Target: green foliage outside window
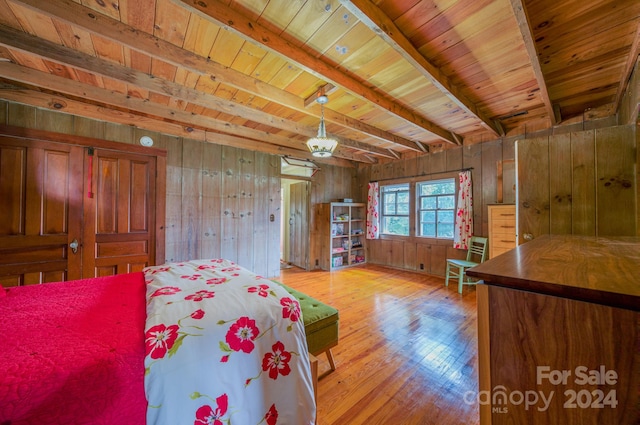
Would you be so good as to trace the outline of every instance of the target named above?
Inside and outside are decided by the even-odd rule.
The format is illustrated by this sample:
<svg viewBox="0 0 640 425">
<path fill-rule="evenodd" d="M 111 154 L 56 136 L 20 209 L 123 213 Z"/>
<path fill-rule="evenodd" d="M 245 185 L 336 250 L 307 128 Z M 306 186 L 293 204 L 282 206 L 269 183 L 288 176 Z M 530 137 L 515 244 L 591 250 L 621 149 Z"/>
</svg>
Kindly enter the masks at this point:
<svg viewBox="0 0 640 425">
<path fill-rule="evenodd" d="M 408 184 L 384 186 L 381 188 L 382 194 L 382 209 L 381 232 L 384 234 L 409 236 L 409 213 L 410 197 Z"/>
<path fill-rule="evenodd" d="M 455 179 L 440 180 L 428 182 L 418 183 L 417 187 L 419 211 L 419 221 L 418 226 L 419 232 L 419 236 L 439 238 L 453 238 L 455 219 Z"/>
</svg>

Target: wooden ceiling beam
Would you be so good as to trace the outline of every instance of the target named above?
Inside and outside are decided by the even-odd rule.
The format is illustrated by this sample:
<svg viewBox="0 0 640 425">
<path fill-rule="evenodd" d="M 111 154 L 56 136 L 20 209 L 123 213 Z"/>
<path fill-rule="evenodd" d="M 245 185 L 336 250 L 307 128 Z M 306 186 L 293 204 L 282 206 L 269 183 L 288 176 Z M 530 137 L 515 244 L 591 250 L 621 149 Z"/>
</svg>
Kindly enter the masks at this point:
<svg viewBox="0 0 640 425">
<path fill-rule="evenodd" d="M 175 109 L 168 106 L 162 105 L 143 99 L 127 96 L 119 93 L 76 81 L 53 75 L 11 63 L 0 63 L 0 75 L 7 80 L 55 92 L 64 96 L 71 96 L 75 98 L 110 106 L 125 111 L 134 111 L 138 113 L 197 128 L 208 129 L 225 132 L 233 132 L 245 137 L 255 138 L 273 143 L 281 142 L 291 144 L 291 138 L 276 135 L 189 112 Z"/>
<path fill-rule="evenodd" d="M 429 146 L 427 145 L 425 145 L 419 142 L 416 142 L 417 145 L 423 152 L 428 153 L 429 151 Z"/>
<path fill-rule="evenodd" d="M 4 100 L 49 110 L 97 120 L 105 122 L 109 122 L 131 126 L 179 137 L 185 137 L 205 141 L 205 131 L 198 128 L 161 120 L 146 116 L 135 114 L 84 102 L 59 95 L 39 91 L 10 83 L 0 82 L 0 97 Z"/>
<path fill-rule="evenodd" d="M 476 105 L 462 93 L 461 89 L 450 81 L 448 77 L 436 66 L 426 59 L 383 11 L 369 0 L 339 0 L 341 4 L 370 29 L 380 37 L 444 94 L 466 113 L 478 119 L 485 128 L 498 135 L 499 131 L 492 120 L 479 111 Z"/>
<path fill-rule="evenodd" d="M 497 130 L 498 128 L 498 133 L 500 137 L 504 137 L 506 135 L 506 131 L 500 120 L 496 119 L 497 120 L 494 120 Z"/>
<path fill-rule="evenodd" d="M 552 103 L 541 67 L 537 52 L 529 18 L 523 0 L 510 0 L 511 6 L 523 39 L 526 50 L 529 57 L 538 86 L 540 90 L 540 96 L 552 126 L 556 126 L 559 122 L 556 117 L 556 112 Z"/>
<path fill-rule="evenodd" d="M 184 126 L 227 133 L 293 149 L 298 149 L 299 152 L 307 152 L 304 142 L 292 140 L 288 137 L 280 136 L 185 111 L 178 110 L 142 99 L 126 96 L 118 93 L 21 66 L 12 63 L 0 62 L 0 75 L 8 80 L 48 90 L 75 98 L 106 105 L 128 112 L 134 111 L 141 114 L 180 124 Z M 354 161 L 369 162 L 339 147 L 333 155 Z M 63 109 L 65 103 L 61 103 L 57 109 Z M 391 156 L 388 152 L 384 152 L 386 158 Z"/>
<path fill-rule="evenodd" d="M 457 139 L 455 133 L 452 133 L 452 135 L 456 141 L 457 145 L 461 146 L 463 145 L 463 141 L 461 139 Z"/>
<path fill-rule="evenodd" d="M 308 51 L 294 45 L 260 24 L 239 12 L 229 8 L 227 4 L 216 0 L 172 0 L 183 5 L 193 12 L 237 34 L 243 38 L 278 55 L 293 63 L 313 75 L 343 88 L 359 98 L 364 100 L 412 125 L 427 131 L 446 142 L 456 144 L 449 131 L 431 122 L 422 116 L 370 88 L 349 73 L 338 69 L 334 65 L 324 61 Z M 413 144 L 413 150 L 419 149 Z"/>
<path fill-rule="evenodd" d="M 154 58 L 188 70 L 194 73 L 295 110 L 319 118 L 320 114 L 306 108 L 303 99 L 286 91 L 282 90 L 228 67 L 222 65 L 209 58 L 198 55 L 145 32 L 104 15 L 71 0 L 10 0 L 13 2 L 50 17 L 81 28 L 91 33 L 113 41 Z M 326 121 L 380 140 L 415 150 L 415 143 L 409 140 L 347 116 L 327 109 L 324 114 Z"/>
<path fill-rule="evenodd" d="M 336 157 L 324 158 L 313 157 L 310 152 L 262 142 L 210 131 L 198 129 L 149 117 L 102 107 L 59 96 L 33 90 L 4 84 L 0 84 L 0 93 L 3 99 L 35 107 L 73 115 L 86 118 L 132 126 L 142 129 L 190 139 L 263 152 L 276 155 L 287 155 L 322 163 L 353 168 L 355 163 L 350 160 Z M 376 163 L 375 159 L 367 157 L 363 162 Z"/>
<path fill-rule="evenodd" d="M 553 107 L 555 121 L 558 123 L 562 122 L 562 117 L 560 105 L 558 103 L 554 103 L 553 105 L 552 103 L 552 109 Z"/>
</svg>

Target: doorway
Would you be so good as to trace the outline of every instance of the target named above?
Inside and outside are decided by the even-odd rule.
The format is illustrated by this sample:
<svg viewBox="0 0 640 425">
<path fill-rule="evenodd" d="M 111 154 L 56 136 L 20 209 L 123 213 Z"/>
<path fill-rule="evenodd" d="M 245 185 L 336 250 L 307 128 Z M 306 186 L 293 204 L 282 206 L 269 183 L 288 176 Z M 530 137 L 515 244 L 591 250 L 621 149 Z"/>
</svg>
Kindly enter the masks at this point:
<svg viewBox="0 0 640 425">
<path fill-rule="evenodd" d="M 282 199 L 281 242 L 281 263 L 283 267 L 294 266 L 309 271 L 309 248 L 310 228 L 309 230 L 310 217 L 309 213 L 310 207 L 310 182 L 286 178 L 281 178 Z"/>
<path fill-rule="evenodd" d="M 309 259 L 311 208 L 311 180 L 319 168 L 314 162 L 304 159 L 298 159 L 285 156 L 281 160 L 281 215 L 281 244 L 280 255 L 282 268 L 297 267 L 310 271 Z"/>
</svg>

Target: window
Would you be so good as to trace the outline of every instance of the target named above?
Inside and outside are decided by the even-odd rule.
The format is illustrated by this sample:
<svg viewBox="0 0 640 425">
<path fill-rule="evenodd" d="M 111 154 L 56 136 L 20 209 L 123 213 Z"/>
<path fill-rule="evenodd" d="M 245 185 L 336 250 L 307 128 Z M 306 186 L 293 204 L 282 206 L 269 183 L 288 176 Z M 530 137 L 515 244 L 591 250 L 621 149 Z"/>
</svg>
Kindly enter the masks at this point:
<svg viewBox="0 0 640 425">
<path fill-rule="evenodd" d="M 409 236 L 409 222 L 410 204 L 409 183 L 405 184 L 391 185 L 381 187 L 382 210 L 381 219 L 381 233 L 384 234 Z"/>
<path fill-rule="evenodd" d="M 455 219 L 455 179 L 449 179 L 418 183 L 417 188 L 418 220 L 418 235 L 423 237 L 444 238 L 453 239 Z"/>
</svg>

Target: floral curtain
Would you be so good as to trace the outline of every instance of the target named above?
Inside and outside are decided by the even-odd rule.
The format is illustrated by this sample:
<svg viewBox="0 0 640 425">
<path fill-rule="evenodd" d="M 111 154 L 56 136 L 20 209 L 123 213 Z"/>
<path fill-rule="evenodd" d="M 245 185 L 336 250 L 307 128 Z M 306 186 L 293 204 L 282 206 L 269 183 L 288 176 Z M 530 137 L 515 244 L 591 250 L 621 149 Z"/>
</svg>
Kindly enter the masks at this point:
<svg viewBox="0 0 640 425">
<path fill-rule="evenodd" d="M 368 184 L 367 218 L 366 221 L 366 239 L 379 239 L 379 234 L 380 219 L 379 216 L 379 182 L 372 182 Z"/>
<path fill-rule="evenodd" d="M 459 173 L 459 188 L 454 233 L 454 248 L 463 249 L 468 249 L 469 238 L 473 235 L 473 213 L 472 188 L 471 171 L 466 170 Z"/>
</svg>

